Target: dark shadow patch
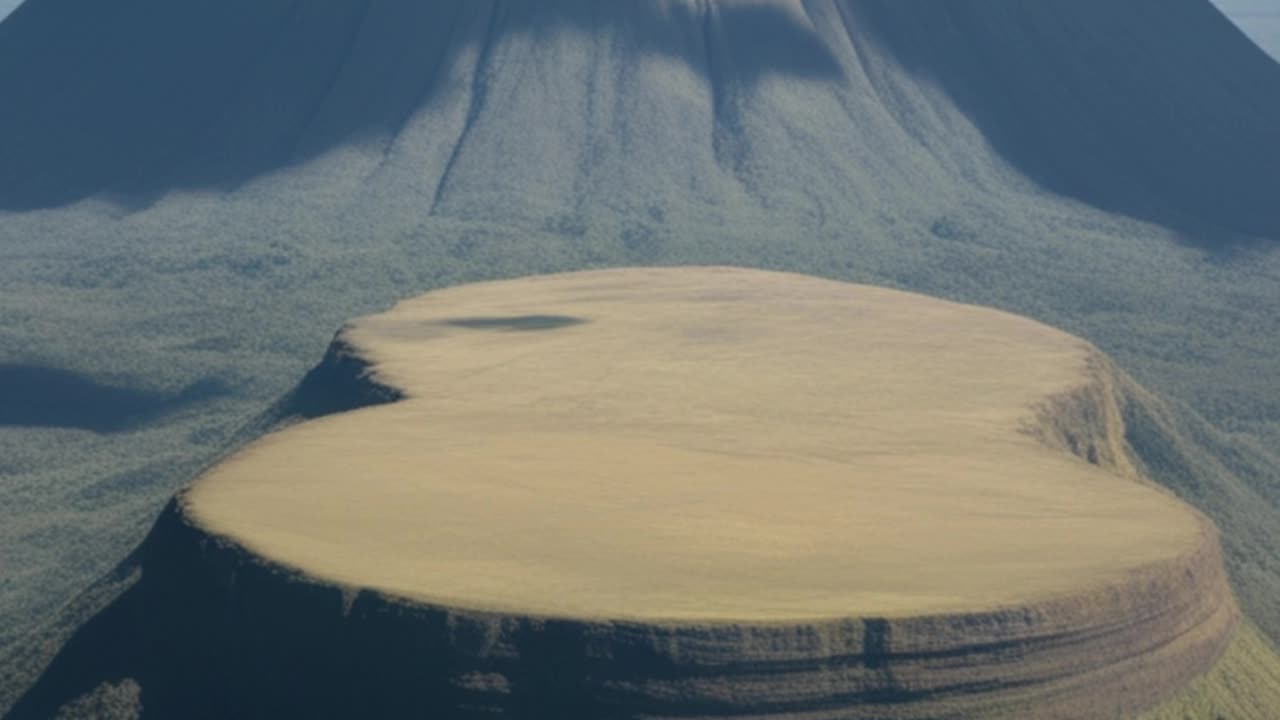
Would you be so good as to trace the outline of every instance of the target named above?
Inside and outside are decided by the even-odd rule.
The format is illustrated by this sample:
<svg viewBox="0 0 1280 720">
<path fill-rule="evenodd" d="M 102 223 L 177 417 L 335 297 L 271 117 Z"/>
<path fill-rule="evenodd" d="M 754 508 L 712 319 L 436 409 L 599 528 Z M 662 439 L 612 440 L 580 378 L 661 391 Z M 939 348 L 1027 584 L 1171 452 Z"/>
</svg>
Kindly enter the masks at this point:
<svg viewBox="0 0 1280 720">
<path fill-rule="evenodd" d="M 586 319 L 571 316 L 551 315 L 527 315 L 527 316 L 455 318 L 444 321 L 444 325 L 474 330 L 521 331 L 544 331 L 564 328 L 586 323 Z"/>
<path fill-rule="evenodd" d="M 220 381 L 207 379 L 196 382 L 175 395 L 134 388 L 102 384 L 91 378 L 65 370 L 30 365 L 0 364 L 0 426 L 75 428 L 101 433 L 123 432 L 148 423 L 188 405 L 230 394 L 230 390 Z"/>
<path fill-rule="evenodd" d="M 890 656 L 890 623 L 885 619 L 872 618 L 864 620 L 864 630 L 863 649 L 866 667 L 873 669 L 882 669 L 887 667 Z"/>
<path fill-rule="evenodd" d="M 397 402 L 404 397 L 402 390 L 377 382 L 373 377 L 371 364 L 345 341 L 340 332 L 331 343 L 322 361 L 305 375 L 302 381 L 273 407 L 258 423 L 254 423 L 252 432 L 262 433 L 282 422 L 292 419 L 308 420 L 370 406 Z"/>
</svg>

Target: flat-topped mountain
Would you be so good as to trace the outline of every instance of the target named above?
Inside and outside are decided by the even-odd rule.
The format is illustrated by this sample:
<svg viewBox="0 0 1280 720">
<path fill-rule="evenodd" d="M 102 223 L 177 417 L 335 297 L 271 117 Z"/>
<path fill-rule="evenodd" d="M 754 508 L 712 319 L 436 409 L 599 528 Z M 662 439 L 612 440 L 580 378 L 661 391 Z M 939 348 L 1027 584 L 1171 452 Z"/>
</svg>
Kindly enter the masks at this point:
<svg viewBox="0 0 1280 720">
<path fill-rule="evenodd" d="M 346 327 L 339 342 L 370 365 L 368 380 L 400 392 L 399 402 L 315 421 L 264 438 L 203 476 L 184 496 L 183 507 L 197 524 L 278 562 L 339 583 L 465 608 L 577 618 L 710 621 L 770 621 L 933 614 L 1005 607 L 1101 587 L 1170 558 L 1196 552 L 1205 541 L 1202 521 L 1176 500 L 1136 482 L 1125 482 L 1026 433 L 1043 404 L 1096 383 L 1087 344 L 1024 319 L 879 289 L 748 270 L 608 271 L 476 285 L 432 293 Z M 1089 449 L 1120 463 L 1115 447 Z"/>
<path fill-rule="evenodd" d="M 1050 718 L 1131 717 L 1171 699 L 1213 668 L 1233 638 L 1237 617 L 1211 523 L 1139 474 L 1129 461 L 1117 404 L 1120 376 L 1084 341 L 1017 316 L 889 290 L 756 270 L 688 269 L 587 272 L 467 286 L 426 295 L 345 326 L 322 364 L 282 407 L 318 407 L 322 398 L 346 398 L 349 408 L 271 433 L 203 474 L 167 511 L 140 552 L 142 577 L 134 589 L 82 630 L 13 714 L 23 719 L 125 678 L 136 684 L 144 717 L 269 717 L 274 714 L 562 717 Z"/>
</svg>

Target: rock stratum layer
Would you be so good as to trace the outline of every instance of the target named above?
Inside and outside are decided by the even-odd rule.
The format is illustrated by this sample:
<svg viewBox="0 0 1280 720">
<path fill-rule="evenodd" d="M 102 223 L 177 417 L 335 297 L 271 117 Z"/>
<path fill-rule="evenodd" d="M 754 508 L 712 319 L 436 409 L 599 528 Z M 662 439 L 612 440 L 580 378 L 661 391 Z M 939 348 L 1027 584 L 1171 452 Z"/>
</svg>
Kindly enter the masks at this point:
<svg viewBox="0 0 1280 720">
<path fill-rule="evenodd" d="M 311 419 L 264 438 L 211 469 L 170 506 L 138 553 L 141 580 L 75 638 L 12 716 L 37 717 L 73 697 L 129 697 L 152 717 L 386 716 L 588 718 L 767 717 L 820 718 L 1126 718 L 1156 705 L 1211 669 L 1231 638 L 1237 615 L 1211 523 L 1141 477 L 1128 460 L 1116 386 L 1128 382 L 1085 342 L 1020 317 L 893 291 L 782 274 L 724 269 L 599 271 L 470 286 L 430 294 L 344 327 L 327 359 L 282 407 Z"/>
</svg>

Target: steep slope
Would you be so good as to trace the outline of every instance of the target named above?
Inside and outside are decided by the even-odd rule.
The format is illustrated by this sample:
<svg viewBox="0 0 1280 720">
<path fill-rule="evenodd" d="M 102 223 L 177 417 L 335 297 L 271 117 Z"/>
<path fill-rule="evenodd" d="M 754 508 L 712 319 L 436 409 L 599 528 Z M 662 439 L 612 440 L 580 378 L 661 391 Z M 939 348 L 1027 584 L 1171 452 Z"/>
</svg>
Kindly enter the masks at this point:
<svg viewBox="0 0 1280 720">
<path fill-rule="evenodd" d="M 1120 718 L 1176 698 L 1230 646 L 1237 618 L 1211 524 L 1139 475 L 1129 461 L 1116 387 L 1125 382 L 1087 343 L 1015 316 L 891 291 L 774 273 L 723 269 L 609 270 L 470 286 L 428 295 L 345 327 L 331 356 L 344 356 L 346 396 L 391 401 L 303 423 L 264 438 L 210 470 L 170 506 L 138 553 L 142 580 L 75 637 L 11 717 L 34 717 L 123 693 L 149 717 L 394 716 L 513 717 Z M 324 393 L 312 374 L 298 393 Z"/>
<path fill-rule="evenodd" d="M 1261 86 L 1280 87 L 1280 67 L 1249 43 L 1206 0 L 1144 0 L 1040 3 L 908 0 L 599 3 L 582 0 L 531 3 L 358 0 L 314 4 L 286 0 L 180 3 L 140 0 L 108 6 L 76 0 L 37 0 L 0 27 L 0 93 L 17 109 L 0 118 L 0 208 L 21 209 L 59 205 L 103 192 L 135 204 L 177 188 L 232 187 L 339 147 L 351 146 L 347 182 L 387 169 L 413 181 L 397 185 L 429 214 L 510 219 L 551 219 L 605 199 L 641 211 L 672 194 L 691 192 L 703 202 L 775 205 L 796 195 L 817 211 L 879 194 L 866 181 L 900 186 L 930 153 L 945 164 L 957 164 L 956 149 L 928 139 L 943 137 L 936 113 L 890 75 L 895 65 L 921 77 L 959 106 L 1006 161 L 1046 188 L 1119 212 L 1258 236 L 1280 235 L 1280 216 L 1271 191 L 1280 181 L 1280 94 L 1242 94 Z M 873 167 L 857 164 L 869 147 L 879 150 Z"/>
<path fill-rule="evenodd" d="M 1280 384 L 1275 383 L 1280 314 L 1274 204 L 1280 73 L 1206 2 L 986 2 L 485 2 L 382 0 L 357 3 L 31 0 L 0 26 L 0 363 L 37 398 L 56 395 L 64 378 L 90 398 L 101 389 L 148 400 L 154 411 L 89 423 L 74 413 L 36 414 L 30 405 L 0 414 L 0 682 L 20 687 L 32 643 L 56 647 L 94 602 L 66 603 L 138 543 L 176 487 L 226 450 L 324 351 L 323 336 L 344 320 L 420 292 L 461 282 L 610 265 L 735 263 L 898 287 L 1018 311 L 1090 339 L 1161 396 L 1123 402 L 1133 446 L 1157 478 L 1209 513 L 1222 529 L 1228 565 L 1247 611 L 1272 638 L 1280 637 L 1280 489 Z"/>
</svg>

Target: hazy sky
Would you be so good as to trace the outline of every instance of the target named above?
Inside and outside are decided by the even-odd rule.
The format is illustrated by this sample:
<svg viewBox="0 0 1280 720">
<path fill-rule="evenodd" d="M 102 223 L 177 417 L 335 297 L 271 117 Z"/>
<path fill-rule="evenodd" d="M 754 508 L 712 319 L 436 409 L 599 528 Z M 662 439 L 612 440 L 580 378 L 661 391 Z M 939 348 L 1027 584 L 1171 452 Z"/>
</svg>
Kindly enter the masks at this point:
<svg viewBox="0 0 1280 720">
<path fill-rule="evenodd" d="M 1280 60 L 1280 0 L 1214 0 L 1224 12 L 1239 24 L 1254 40 L 1274 57 Z"/>
<path fill-rule="evenodd" d="M 1265 49 L 1280 60 L 1280 0 L 1213 0 Z M 0 19 L 5 16 L 24 0 L 0 0 Z"/>
</svg>

